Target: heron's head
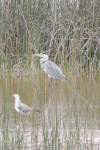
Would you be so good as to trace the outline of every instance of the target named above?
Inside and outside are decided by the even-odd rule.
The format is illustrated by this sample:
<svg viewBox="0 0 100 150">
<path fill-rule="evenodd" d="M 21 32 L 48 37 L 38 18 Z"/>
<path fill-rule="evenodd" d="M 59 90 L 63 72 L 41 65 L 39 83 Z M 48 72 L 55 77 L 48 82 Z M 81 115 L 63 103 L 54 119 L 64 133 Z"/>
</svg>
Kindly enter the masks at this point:
<svg viewBox="0 0 100 150">
<path fill-rule="evenodd" d="M 48 55 L 41 53 L 39 54 L 34 54 L 34 56 L 40 57 L 46 59 L 44 60 L 48 60 Z"/>
<path fill-rule="evenodd" d="M 16 98 L 20 96 L 18 94 L 14 94 L 14 95 L 12 96 Z"/>
</svg>

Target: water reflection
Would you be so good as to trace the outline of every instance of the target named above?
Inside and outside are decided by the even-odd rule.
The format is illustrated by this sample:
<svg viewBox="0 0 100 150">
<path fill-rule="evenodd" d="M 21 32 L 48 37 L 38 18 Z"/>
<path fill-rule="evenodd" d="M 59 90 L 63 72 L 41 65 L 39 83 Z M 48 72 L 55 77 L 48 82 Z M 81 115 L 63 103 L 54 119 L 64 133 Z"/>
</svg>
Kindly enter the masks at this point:
<svg viewBox="0 0 100 150">
<path fill-rule="evenodd" d="M 70 77 L 70 78 L 69 82 L 63 82 L 59 80 L 56 81 L 56 83 L 54 79 L 50 86 L 49 87 L 49 82 L 47 77 L 43 74 L 45 73 L 41 73 L 33 76 L 27 77 L 20 76 L 19 78 L 17 77 L 6 77 L 0 78 L 0 102 L 1 120 L 0 125 L 2 130 L 11 128 L 10 129 L 10 130 L 19 129 L 16 127 L 22 123 L 20 119 L 20 114 L 14 110 L 14 105 L 15 99 L 11 96 L 15 93 L 18 93 L 20 95 L 21 101 L 30 107 L 41 110 L 40 111 L 40 113 L 31 113 L 27 115 L 24 123 L 24 127 L 28 129 L 29 131 L 34 129 L 34 127 L 38 127 L 39 131 L 42 130 L 41 132 L 43 135 L 44 130 L 51 131 L 55 130 L 53 131 L 67 130 L 67 129 L 71 131 L 73 130 L 82 129 L 100 129 L 100 121 L 99 117 L 100 111 L 100 103 L 99 99 L 100 95 L 100 86 L 99 79 L 98 75 L 95 79 L 85 76 L 81 77 L 76 77 L 75 79 L 75 76 Z M 77 93 L 79 93 L 84 99 L 81 98 Z M 70 87 L 75 90 L 74 91 L 70 89 L 69 87 Z M 73 91 L 78 92 L 76 93 Z M 59 133 L 54 133 L 57 134 Z"/>
<path fill-rule="evenodd" d="M 9 104 L 11 115 L 11 117 L 14 112 L 14 100 L 12 96 L 15 92 L 19 94 L 22 101 L 24 103 L 30 107 L 34 107 L 41 110 L 42 111 L 46 112 L 45 116 L 48 113 L 52 114 L 51 115 L 51 117 L 56 110 L 58 114 L 62 114 L 61 119 L 63 116 L 65 120 L 69 118 L 70 119 L 71 119 L 77 115 L 77 117 L 82 118 L 82 123 L 85 116 L 86 117 L 87 115 L 87 120 L 91 122 L 91 119 L 92 115 L 96 116 L 96 115 L 88 104 L 88 103 L 91 104 L 94 110 L 96 108 L 96 112 L 99 117 L 99 108 L 100 86 L 97 77 L 97 80 L 91 79 L 86 76 L 84 76 L 80 78 L 77 78 L 73 83 L 72 81 L 74 77 L 72 77 L 68 84 L 58 80 L 52 82 L 50 88 L 48 82 L 48 77 L 47 79 L 43 73 L 40 77 L 39 73 L 38 75 L 29 77 L 25 77 L 21 76 L 19 78 L 17 77 L 1 78 L 0 81 L 0 102 L 1 108 L 3 107 L 4 103 L 8 105 Z M 70 85 L 70 87 L 79 93 L 82 97 L 88 101 L 89 102 L 87 103 L 83 100 L 67 86 Z M 97 119 L 97 117 L 94 117 L 94 119 Z M 57 81 L 57 86 L 56 84 Z"/>
</svg>

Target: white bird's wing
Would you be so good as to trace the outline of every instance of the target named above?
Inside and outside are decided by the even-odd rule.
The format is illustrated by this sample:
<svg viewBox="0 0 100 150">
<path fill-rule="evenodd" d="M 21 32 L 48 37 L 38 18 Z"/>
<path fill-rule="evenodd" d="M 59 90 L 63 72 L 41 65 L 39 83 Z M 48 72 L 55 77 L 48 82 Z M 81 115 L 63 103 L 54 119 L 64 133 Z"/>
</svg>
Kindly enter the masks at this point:
<svg viewBox="0 0 100 150">
<path fill-rule="evenodd" d="M 31 108 L 26 105 L 22 103 L 21 104 L 21 105 L 17 107 L 21 112 L 25 113 L 29 112 L 33 110 L 33 108 Z"/>
<path fill-rule="evenodd" d="M 41 63 L 41 66 L 42 68 L 50 77 L 55 78 L 62 79 L 60 80 L 66 81 L 66 78 L 63 74 L 61 70 L 56 64 L 49 60 L 45 60 L 45 61 Z"/>
</svg>

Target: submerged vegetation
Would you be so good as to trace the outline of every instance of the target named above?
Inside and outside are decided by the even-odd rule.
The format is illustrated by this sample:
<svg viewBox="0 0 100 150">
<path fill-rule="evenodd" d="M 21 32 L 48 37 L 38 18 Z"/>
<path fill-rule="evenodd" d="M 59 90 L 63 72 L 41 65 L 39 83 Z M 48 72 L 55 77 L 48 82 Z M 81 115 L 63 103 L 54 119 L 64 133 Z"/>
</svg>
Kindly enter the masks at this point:
<svg viewBox="0 0 100 150">
<path fill-rule="evenodd" d="M 89 102 L 87 103 L 77 94 L 72 91 L 64 81 L 63 85 L 59 79 L 57 84 L 51 84 L 50 88 L 43 75 L 38 74 L 33 77 L 35 78 L 30 77 L 26 77 L 26 78 L 22 76 L 13 78 L 5 78 L 4 76 L 2 80 L 0 77 L 0 105 L 1 103 L 0 112 L 0 150 L 37 150 L 35 149 L 44 150 L 83 150 L 90 149 L 95 150 L 99 149 L 100 135 L 100 103 L 99 99 L 100 95 L 100 86 L 98 86 L 98 80 L 88 80 L 86 75 L 82 78 L 77 79 L 77 84 L 74 77 L 74 83 L 70 81 L 70 85 Z M 17 92 L 20 95 L 21 101 L 29 106 L 34 108 L 40 110 L 40 113 L 36 113 L 36 112 L 28 114 L 23 118 L 21 118 L 20 113 L 16 112 L 14 107 L 15 103 L 14 97 L 10 96 Z"/>
<path fill-rule="evenodd" d="M 64 0 L 57 1 L 47 0 L 33 0 L 31 1 L 27 0 L 19 1 L 21 0 L 16 1 L 10 0 L 5 0 L 0 2 L 1 3 L 0 8 L 0 61 L 1 69 L 11 69 L 14 65 L 21 64 L 25 64 L 31 65 L 33 59 L 32 56 L 33 53 L 38 53 L 50 50 L 48 53 L 51 60 L 54 60 L 56 64 L 61 64 L 64 68 L 74 69 L 78 71 L 81 68 L 85 68 L 89 71 L 95 72 L 100 70 L 100 65 L 100 24 L 100 10 L 99 8 L 100 4 L 98 0 L 93 1 L 89 0 L 82 1 L 82 0 L 78 1 Z"/>
</svg>

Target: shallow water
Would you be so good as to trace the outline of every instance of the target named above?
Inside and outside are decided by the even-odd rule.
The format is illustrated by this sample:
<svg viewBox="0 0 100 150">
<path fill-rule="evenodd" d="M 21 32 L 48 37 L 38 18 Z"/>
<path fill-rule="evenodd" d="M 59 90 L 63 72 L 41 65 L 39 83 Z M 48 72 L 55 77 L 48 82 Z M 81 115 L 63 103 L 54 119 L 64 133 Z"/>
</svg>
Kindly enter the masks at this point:
<svg viewBox="0 0 100 150">
<path fill-rule="evenodd" d="M 51 80 L 50 87 L 49 85 L 49 81 L 47 76 L 42 72 L 38 72 L 33 75 L 28 77 L 21 75 L 19 77 L 14 75 L 15 76 L 2 76 L 0 79 L 0 111 L 1 111 L 0 115 L 1 119 L 0 126 L 1 130 L 7 130 L 14 131 L 19 128 L 20 124 L 22 129 L 23 127 L 23 119 L 18 112 L 15 111 L 14 106 L 15 101 L 13 96 L 12 95 L 16 93 L 20 95 L 20 97 L 21 101 L 29 106 L 34 108 L 40 110 L 40 113 L 36 113 L 36 112 L 26 115 L 24 122 L 24 127 L 30 130 L 33 126 L 46 131 L 61 130 L 68 130 L 71 132 L 74 130 L 90 129 L 95 130 L 100 129 L 100 81 L 99 83 L 100 79 L 99 75 L 98 75 L 94 78 L 85 75 L 83 76 L 77 76 L 71 75 L 68 80 L 67 82 L 63 82 L 60 80 L 54 80 L 56 79 Z"/>
<path fill-rule="evenodd" d="M 75 114 L 81 122 L 83 124 L 87 124 L 87 127 L 90 127 L 91 117 L 92 117 L 98 121 L 94 123 L 96 123 L 98 128 L 100 127 L 98 118 L 99 116 L 99 109 L 100 105 L 99 104 L 100 95 L 100 91 L 99 74 L 96 78 L 92 78 L 85 76 L 80 77 L 72 76 L 71 76 L 67 82 L 61 82 L 63 81 L 53 79 L 50 84 L 50 87 L 49 85 L 49 81 L 47 77 L 44 73 L 37 73 L 37 74 L 27 77 L 20 76 L 20 77 L 15 76 L 13 77 L 9 76 L 1 78 L 0 79 L 0 104 L 2 109 L 4 104 L 9 106 L 10 112 L 12 117 L 13 117 L 13 113 L 15 113 L 14 104 L 14 99 L 12 95 L 17 92 L 20 96 L 21 101 L 29 106 L 39 110 L 44 111 L 45 115 L 48 115 L 45 113 L 50 112 L 53 116 L 53 114 L 56 110 L 57 112 L 61 116 L 62 113 L 62 118 L 63 116 L 66 121 L 66 118 L 73 121 L 75 120 L 71 119 L 75 117 Z M 78 93 L 79 94 L 81 95 L 79 97 Z M 82 96 L 84 100 L 81 98 Z M 15 114 L 18 115 L 18 113 Z M 71 90 L 73 89 L 74 91 Z M 4 107 L 7 108 L 6 106 Z"/>
</svg>

